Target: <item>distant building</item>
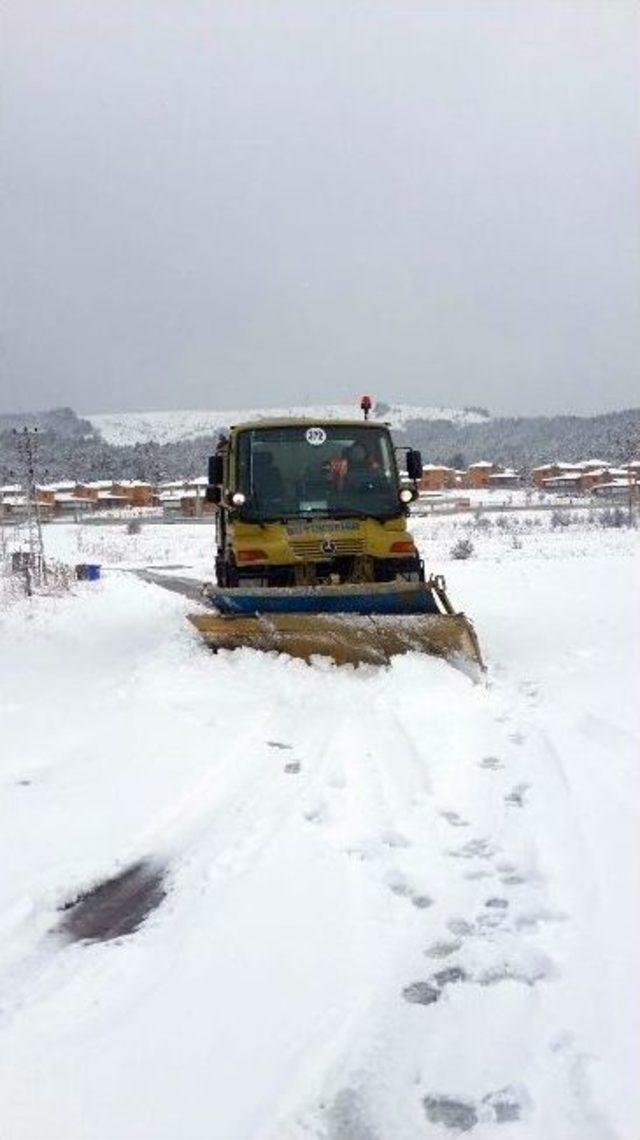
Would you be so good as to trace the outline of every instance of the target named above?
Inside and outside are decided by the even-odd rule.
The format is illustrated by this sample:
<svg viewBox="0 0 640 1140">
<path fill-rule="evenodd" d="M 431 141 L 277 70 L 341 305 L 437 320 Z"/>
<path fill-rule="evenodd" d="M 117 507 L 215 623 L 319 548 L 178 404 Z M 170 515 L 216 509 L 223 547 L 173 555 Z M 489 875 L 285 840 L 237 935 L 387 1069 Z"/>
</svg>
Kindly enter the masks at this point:
<svg viewBox="0 0 640 1140">
<path fill-rule="evenodd" d="M 456 473 L 453 469 L 443 465 L 427 464 L 422 467 L 422 476 L 419 483 L 419 490 L 425 492 L 432 492 L 445 490 L 456 486 Z"/>
<path fill-rule="evenodd" d="M 472 489 L 488 488 L 490 476 L 500 471 L 497 465 L 488 461 L 479 461 L 470 465 L 467 471 L 464 484 L 467 488 Z"/>
</svg>

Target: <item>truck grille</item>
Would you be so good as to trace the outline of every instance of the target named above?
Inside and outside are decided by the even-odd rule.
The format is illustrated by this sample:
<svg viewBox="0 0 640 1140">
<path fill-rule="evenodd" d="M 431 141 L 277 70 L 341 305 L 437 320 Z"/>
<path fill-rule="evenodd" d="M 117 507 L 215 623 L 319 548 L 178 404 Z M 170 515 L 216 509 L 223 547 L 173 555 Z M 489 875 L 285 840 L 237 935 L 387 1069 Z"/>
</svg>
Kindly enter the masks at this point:
<svg viewBox="0 0 640 1140">
<path fill-rule="evenodd" d="M 350 536 L 328 536 L 324 538 L 289 538 L 289 543 L 294 554 L 298 557 L 309 560 L 354 555 L 362 555 L 364 551 L 364 540 Z M 331 543 L 332 549 L 326 549 L 327 543 Z"/>
</svg>

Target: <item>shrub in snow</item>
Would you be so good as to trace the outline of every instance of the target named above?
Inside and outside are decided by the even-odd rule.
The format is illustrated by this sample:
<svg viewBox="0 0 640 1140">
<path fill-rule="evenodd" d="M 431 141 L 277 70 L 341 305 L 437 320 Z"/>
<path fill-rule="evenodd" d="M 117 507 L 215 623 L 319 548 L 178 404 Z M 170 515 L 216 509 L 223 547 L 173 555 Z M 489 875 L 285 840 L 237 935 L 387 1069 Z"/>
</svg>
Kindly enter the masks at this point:
<svg viewBox="0 0 640 1140">
<path fill-rule="evenodd" d="M 453 559 L 460 560 L 465 560 L 472 556 L 474 551 L 474 547 L 472 542 L 469 539 L 461 538 L 454 545 L 450 551 L 450 555 Z"/>
<path fill-rule="evenodd" d="M 486 531 L 486 530 L 490 529 L 492 524 L 490 519 L 477 513 L 475 517 L 475 527 L 478 529 Z"/>
<path fill-rule="evenodd" d="M 128 535 L 138 535 L 141 531 L 141 524 L 138 519 L 128 521 L 126 529 Z"/>
<path fill-rule="evenodd" d="M 603 512 L 600 517 L 600 526 L 607 528 L 621 528 L 626 526 L 628 522 L 628 513 L 622 508 L 617 506 Z"/>
<path fill-rule="evenodd" d="M 555 529 L 559 527 L 568 527 L 571 523 L 571 517 L 569 513 L 556 509 L 553 510 L 551 518 L 551 526 Z"/>
</svg>

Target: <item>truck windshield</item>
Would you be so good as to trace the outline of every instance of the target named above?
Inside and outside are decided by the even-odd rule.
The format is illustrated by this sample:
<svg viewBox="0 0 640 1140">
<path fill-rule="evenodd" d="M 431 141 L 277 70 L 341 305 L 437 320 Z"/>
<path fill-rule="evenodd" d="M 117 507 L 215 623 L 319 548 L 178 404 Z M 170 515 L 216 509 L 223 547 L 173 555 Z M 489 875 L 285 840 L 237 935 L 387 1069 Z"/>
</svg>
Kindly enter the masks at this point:
<svg viewBox="0 0 640 1140">
<path fill-rule="evenodd" d="M 255 429 L 240 432 L 238 438 L 238 487 L 247 497 L 241 514 L 245 519 L 259 521 L 288 517 L 309 517 L 319 515 L 391 518 L 400 514 L 398 478 L 391 438 L 387 429 L 370 426 L 325 425 L 319 426 L 306 425 Z"/>
</svg>

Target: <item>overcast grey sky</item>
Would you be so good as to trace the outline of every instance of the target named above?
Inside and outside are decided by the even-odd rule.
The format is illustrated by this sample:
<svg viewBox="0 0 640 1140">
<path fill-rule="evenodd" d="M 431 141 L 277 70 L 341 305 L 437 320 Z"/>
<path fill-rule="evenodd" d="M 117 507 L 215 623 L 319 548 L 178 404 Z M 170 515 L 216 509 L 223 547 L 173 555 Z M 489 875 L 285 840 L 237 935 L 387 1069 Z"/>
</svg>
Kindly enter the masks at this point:
<svg viewBox="0 0 640 1140">
<path fill-rule="evenodd" d="M 638 4 L 625 0 L 294 0 L 4 0 L 2 8 L 2 410 L 71 405 L 80 411 L 225 407 L 308 399 L 350 399 L 365 390 L 386 401 L 488 405 L 496 414 L 589 412 L 640 404 Z"/>
</svg>

